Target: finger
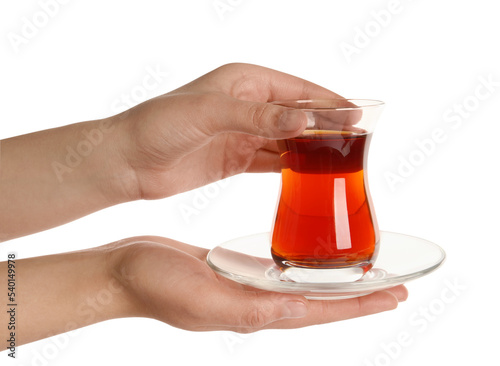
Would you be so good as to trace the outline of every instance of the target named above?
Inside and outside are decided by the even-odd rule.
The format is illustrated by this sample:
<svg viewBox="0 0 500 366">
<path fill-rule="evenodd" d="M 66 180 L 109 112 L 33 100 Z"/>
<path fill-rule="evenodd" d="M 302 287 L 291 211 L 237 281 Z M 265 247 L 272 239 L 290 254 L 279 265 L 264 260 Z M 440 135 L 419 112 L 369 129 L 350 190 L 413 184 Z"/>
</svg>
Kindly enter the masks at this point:
<svg viewBox="0 0 500 366">
<path fill-rule="evenodd" d="M 209 128 L 212 133 L 233 132 L 241 132 L 269 138 L 286 138 L 296 136 L 305 128 L 306 122 L 305 114 L 301 111 L 293 110 L 286 111 L 283 107 L 271 106 L 263 102 L 291 99 L 322 99 L 342 98 L 341 96 L 316 84 L 294 76 L 274 70 L 254 65 L 244 64 L 229 64 L 221 67 L 180 88 L 180 92 L 194 88 L 203 94 L 214 94 L 222 96 L 233 97 L 232 108 L 224 108 L 224 104 L 212 109 L 214 113 L 212 117 L 213 122 Z M 205 107 L 214 106 L 213 100 L 209 100 Z M 236 101 L 245 102 L 236 104 Z"/>
<path fill-rule="evenodd" d="M 355 298 L 345 300 L 338 304 L 333 304 L 329 302 L 323 306 L 319 306 L 315 308 L 317 314 L 321 316 L 320 321 L 336 321 L 369 315 L 397 308 L 398 300 L 394 294 L 388 291 L 379 291 L 372 294 Z"/>
<path fill-rule="evenodd" d="M 296 328 L 312 325 L 321 324 L 349 319 L 373 314 L 394 309 L 398 306 L 398 298 L 392 293 L 388 291 L 381 291 L 368 295 L 351 299 L 339 300 L 312 300 L 308 302 L 308 315 L 299 319 L 286 319 L 271 324 L 266 328 L 277 328 L 281 329 Z"/>
<path fill-rule="evenodd" d="M 245 172 L 257 173 L 264 172 L 280 172 L 281 168 L 280 166 L 279 153 L 273 152 L 266 150 L 262 149 L 257 151 L 253 160 Z"/>
<path fill-rule="evenodd" d="M 307 119 L 306 115 L 303 111 L 269 103 L 243 101 L 223 94 L 212 94 L 203 96 L 200 100 L 200 103 L 204 103 L 203 110 L 206 117 L 204 120 L 204 126 L 197 126 L 205 129 L 205 134 L 214 135 L 229 132 L 238 132 L 263 137 L 270 139 L 281 139 L 293 137 L 298 135 L 307 127 Z"/>
<path fill-rule="evenodd" d="M 221 91 L 242 100 L 267 102 L 277 100 L 299 99 L 342 98 L 340 95 L 316 84 L 295 76 L 282 72 L 268 68 L 256 65 L 240 63 L 235 63 L 222 66 L 199 79 L 198 82 L 208 82 L 212 88 L 215 86 Z M 237 80 L 237 83 L 220 83 L 220 80 Z"/>
<path fill-rule="evenodd" d="M 279 152 L 278 147 L 276 141 L 270 140 L 268 140 L 264 146 L 263 145 L 262 149 L 273 152 Z"/>
<path fill-rule="evenodd" d="M 359 128 L 353 126 L 361 120 L 363 113 L 359 106 L 355 104 L 350 100 L 339 98 L 334 99 L 305 100 L 297 101 L 279 101 L 272 103 L 287 107 L 304 110 L 307 114 L 309 120 L 308 127 L 319 130 L 329 130 L 344 131 L 361 132 Z M 309 110 L 314 110 L 314 112 L 308 111 Z"/>
<path fill-rule="evenodd" d="M 209 329 L 230 329 L 239 332 L 247 333 L 259 330 L 264 328 L 268 325 L 284 319 L 291 319 L 304 317 L 307 313 L 307 300 L 300 296 L 289 295 L 263 291 L 236 291 L 233 289 L 229 290 L 222 286 L 216 291 L 211 291 L 208 295 L 212 294 L 209 299 L 205 298 L 206 319 L 210 319 L 210 324 L 205 324 L 202 330 Z"/>
<path fill-rule="evenodd" d="M 408 292 L 407 288 L 403 285 L 401 285 L 385 290 L 392 293 L 397 298 L 399 302 L 406 301 L 408 297 Z"/>
</svg>

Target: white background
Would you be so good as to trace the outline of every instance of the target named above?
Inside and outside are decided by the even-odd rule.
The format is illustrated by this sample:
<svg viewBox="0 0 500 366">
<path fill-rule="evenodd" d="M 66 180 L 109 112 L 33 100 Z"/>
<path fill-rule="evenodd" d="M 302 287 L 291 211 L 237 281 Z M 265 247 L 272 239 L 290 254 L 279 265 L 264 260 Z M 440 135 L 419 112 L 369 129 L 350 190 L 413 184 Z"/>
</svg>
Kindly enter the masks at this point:
<svg viewBox="0 0 500 366">
<path fill-rule="evenodd" d="M 448 256 L 445 265 L 427 277 L 409 283 L 410 298 L 395 311 L 347 321 L 295 330 L 262 332 L 243 336 L 225 332 L 191 333 L 148 319 L 115 320 L 91 326 L 77 332 L 19 347 L 19 360 L 11 361 L 5 352 L 0 353 L 0 364 L 20 365 L 156 365 L 217 363 L 223 365 L 286 364 L 361 365 L 407 365 L 484 364 L 497 358 L 499 317 L 496 275 L 500 241 L 498 234 L 499 204 L 498 153 L 500 85 L 499 11 L 494 1 L 410 0 L 392 1 L 252 1 L 238 0 L 158 1 L 72 1 L 47 8 L 40 5 L 52 2 L 28 0 L 0 4 L 0 138 L 115 114 L 121 95 L 132 96 L 133 104 L 175 88 L 223 64 L 236 61 L 260 64 L 306 78 L 348 97 L 381 99 L 388 103 L 372 140 L 369 165 L 370 187 L 381 229 L 427 238 L 445 248 Z M 270 229 L 280 183 L 277 173 L 232 177 L 225 187 L 212 186 L 212 196 L 196 216 L 182 217 L 180 208 L 193 205 L 206 188 L 158 201 L 128 203 L 105 210 L 58 228 L 1 244 L 0 254 L 3 261 L 8 250 L 15 250 L 21 258 L 93 247 L 123 238 L 143 234 L 159 235 L 210 248 L 225 240 Z M 149 67 L 169 74 L 143 96 L 140 87 Z M 439 132 L 442 138 L 431 148 L 427 140 Z M 399 175 L 401 180 L 391 186 L 386 176 Z M 401 161 L 414 161 L 401 176 Z M 480 81 L 493 80 L 489 93 Z M 400 347 L 394 343 L 406 335 L 408 340 Z M 213 4 L 226 4 L 227 8 L 217 11 Z M 427 152 L 416 141 L 427 141 Z M 453 108 L 462 108 L 462 116 Z"/>
</svg>

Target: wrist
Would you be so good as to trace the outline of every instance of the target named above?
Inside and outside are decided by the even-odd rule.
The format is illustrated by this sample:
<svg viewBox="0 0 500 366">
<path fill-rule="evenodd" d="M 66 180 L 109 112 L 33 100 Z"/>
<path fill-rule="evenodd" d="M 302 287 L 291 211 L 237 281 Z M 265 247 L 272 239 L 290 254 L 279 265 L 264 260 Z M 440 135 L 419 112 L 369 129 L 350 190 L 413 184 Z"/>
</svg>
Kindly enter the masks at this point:
<svg viewBox="0 0 500 366">
<path fill-rule="evenodd" d="M 141 251 L 143 247 L 141 243 L 130 238 L 103 247 L 106 256 L 107 280 L 116 295 L 113 304 L 113 318 L 134 317 L 151 317 L 144 305 L 142 300 L 137 292 L 138 283 L 142 280 L 136 275 L 136 271 L 134 265 L 136 257 Z"/>
<path fill-rule="evenodd" d="M 96 159 L 93 163 L 97 164 L 97 168 L 90 171 L 96 171 L 105 176 L 95 180 L 99 186 L 100 190 L 111 206 L 112 205 L 133 201 L 140 198 L 135 171 L 130 165 L 129 152 L 134 149 L 130 145 L 134 143 L 127 125 L 121 115 L 111 117 L 91 122 L 90 131 L 87 136 L 94 136 L 93 144 L 96 143 L 101 150 L 101 154 L 96 154 Z"/>
</svg>

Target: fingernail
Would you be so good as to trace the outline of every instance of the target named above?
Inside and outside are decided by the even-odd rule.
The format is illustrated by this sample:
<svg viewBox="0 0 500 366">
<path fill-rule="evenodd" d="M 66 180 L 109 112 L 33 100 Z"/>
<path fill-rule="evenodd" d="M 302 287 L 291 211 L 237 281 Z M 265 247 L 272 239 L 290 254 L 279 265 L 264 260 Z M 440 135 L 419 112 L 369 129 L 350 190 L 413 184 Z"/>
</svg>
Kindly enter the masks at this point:
<svg viewBox="0 0 500 366">
<path fill-rule="evenodd" d="M 408 292 L 407 288 L 403 285 L 399 285 L 399 286 L 394 287 L 386 290 L 385 291 L 389 292 L 396 297 L 399 302 L 402 302 L 407 300 L 408 296 Z"/>
<path fill-rule="evenodd" d="M 280 117 L 278 128 L 281 130 L 279 131 L 288 132 L 295 131 L 301 128 L 303 124 L 306 119 L 305 113 L 301 111 L 297 110 L 290 109 L 285 111 Z"/>
<path fill-rule="evenodd" d="M 308 312 L 308 310 L 306 304 L 302 302 L 298 301 L 290 301 L 285 304 L 284 303 L 283 312 L 283 318 L 301 318 L 305 316 Z"/>
</svg>

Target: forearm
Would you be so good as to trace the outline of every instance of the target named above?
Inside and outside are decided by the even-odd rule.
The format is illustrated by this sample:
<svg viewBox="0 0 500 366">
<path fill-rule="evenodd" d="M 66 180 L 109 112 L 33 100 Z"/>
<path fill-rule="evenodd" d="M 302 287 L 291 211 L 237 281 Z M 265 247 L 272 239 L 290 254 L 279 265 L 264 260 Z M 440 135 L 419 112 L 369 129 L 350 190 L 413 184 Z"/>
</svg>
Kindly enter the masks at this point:
<svg viewBox="0 0 500 366">
<path fill-rule="evenodd" d="M 115 271 L 115 250 L 108 246 L 90 250 L 19 260 L 15 260 L 15 299 L 17 306 L 14 315 L 14 328 L 7 325 L 12 321 L 8 306 L 0 314 L 0 340 L 8 340 L 11 332 L 15 332 L 16 346 L 82 327 L 109 319 L 136 315 L 132 299 L 128 295 L 123 281 L 127 279 L 126 275 Z M 7 278 L 8 272 L 7 263 L 3 261 L 0 265 L 0 278 Z M 5 295 L 2 307 L 9 302 Z"/>
<path fill-rule="evenodd" d="M 78 123 L 58 128 L 15 137 L 0 141 L 0 242 L 60 225 L 107 207 L 130 200 L 132 177 L 121 154 L 121 144 L 125 143 L 124 131 L 114 119 L 109 119 Z"/>
</svg>

